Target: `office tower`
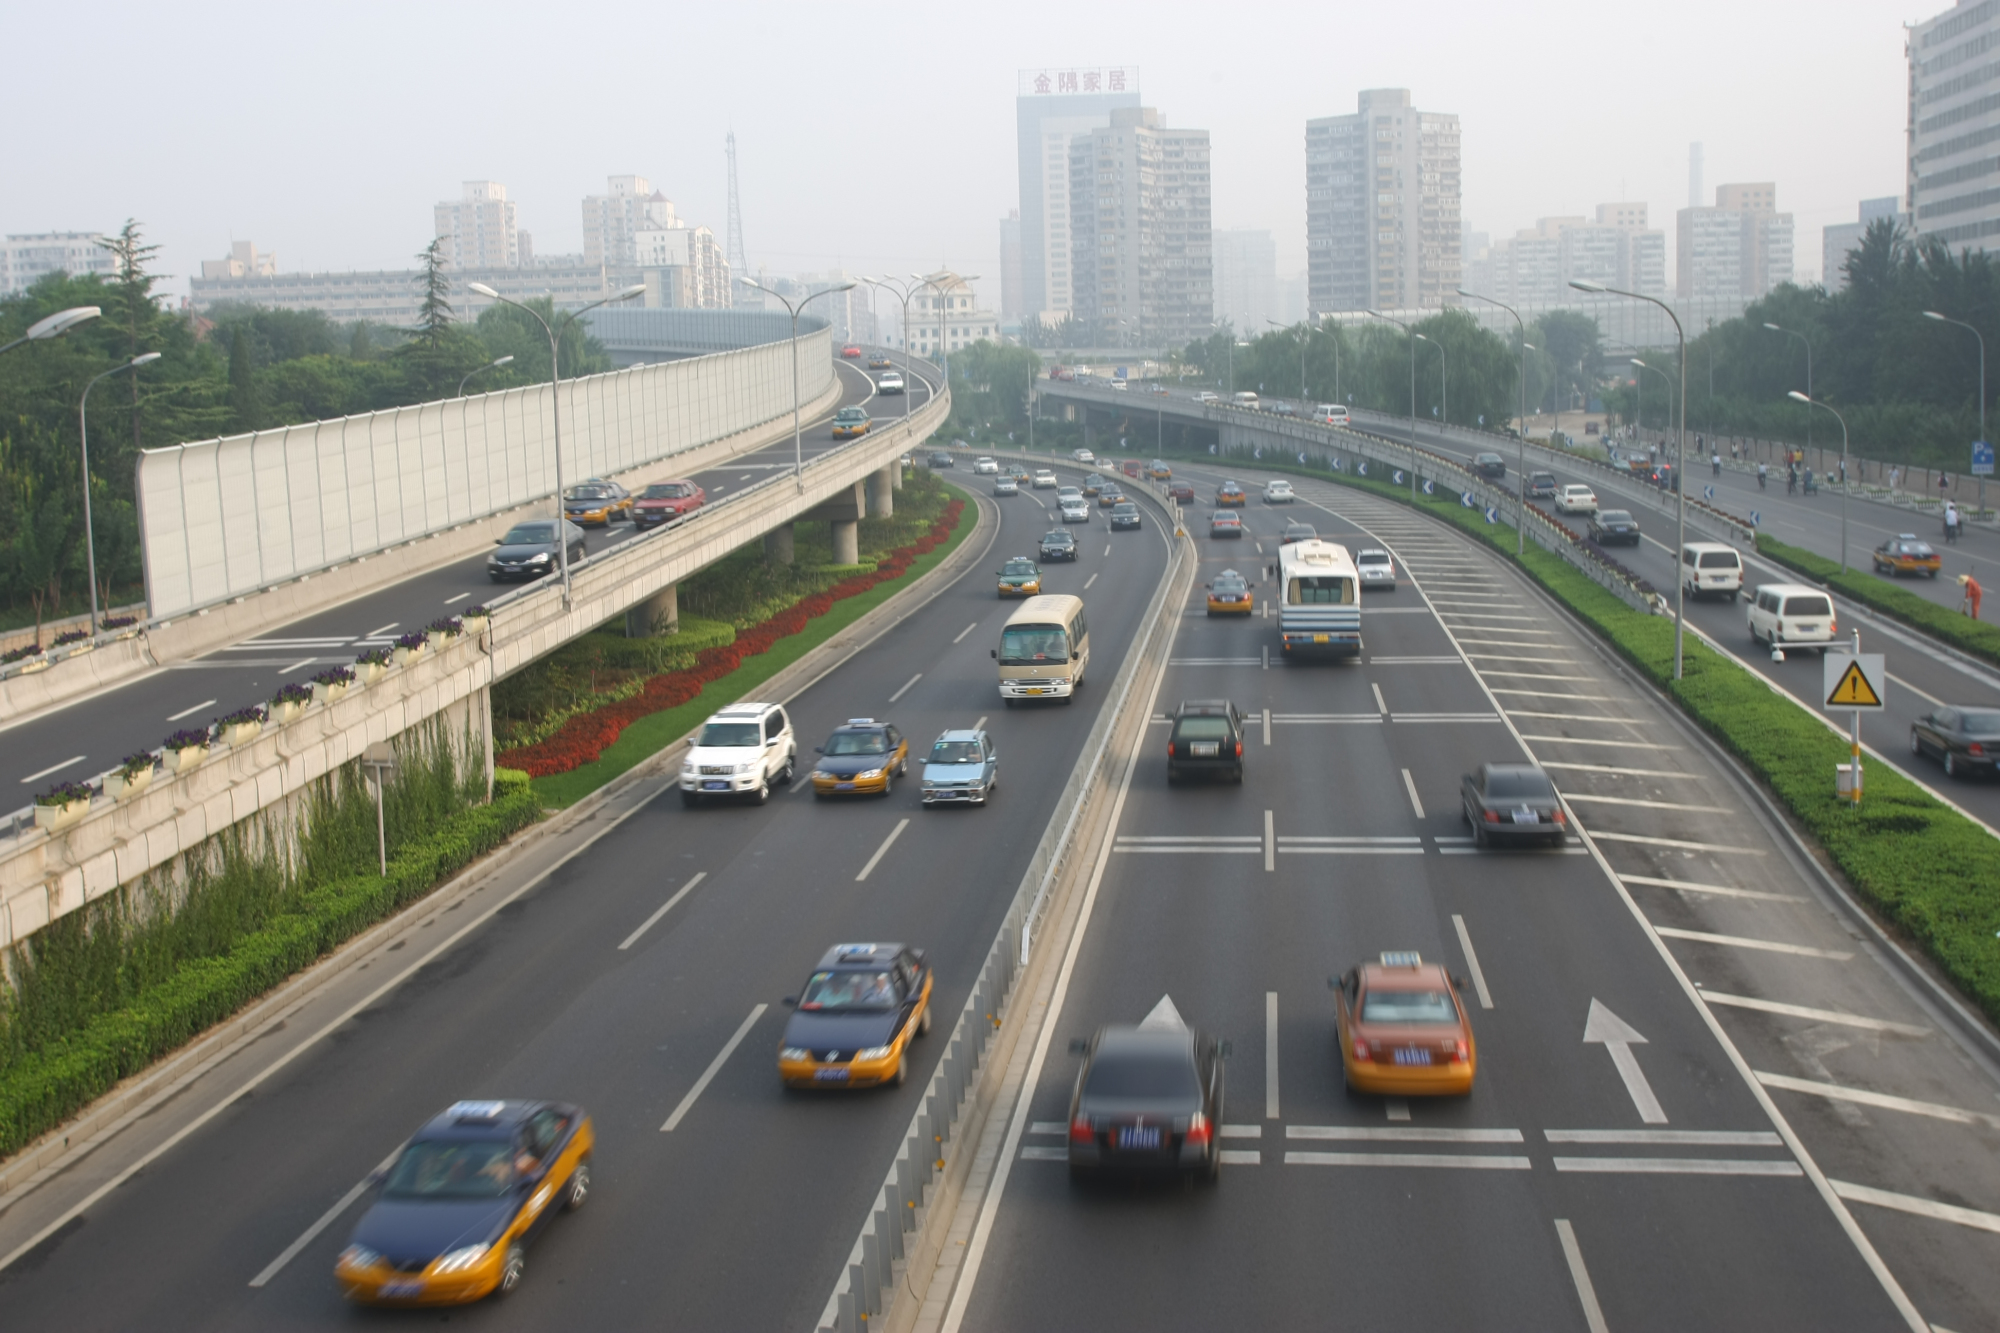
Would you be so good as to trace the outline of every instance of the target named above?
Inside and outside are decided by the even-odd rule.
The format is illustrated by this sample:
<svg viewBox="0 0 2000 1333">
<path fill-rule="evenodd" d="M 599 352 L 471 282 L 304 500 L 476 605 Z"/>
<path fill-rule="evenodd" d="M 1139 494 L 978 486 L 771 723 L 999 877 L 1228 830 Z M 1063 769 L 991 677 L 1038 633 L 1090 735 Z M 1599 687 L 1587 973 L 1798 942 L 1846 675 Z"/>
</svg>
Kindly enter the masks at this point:
<svg viewBox="0 0 2000 1333">
<path fill-rule="evenodd" d="M 1213 240 L 1211 224 L 1208 131 L 1168 128 L 1154 108 L 1136 107 L 1112 110 L 1108 126 L 1074 135 L 1070 151 L 1071 256 L 1074 273 L 1072 313 L 1093 340 L 1111 346 L 1174 348 L 1208 334 L 1213 322 Z"/>
<path fill-rule="evenodd" d="M 1457 115 L 1416 111 L 1408 89 L 1363 90 L 1355 114 L 1309 120 L 1306 125 L 1306 166 L 1309 299 L 1314 312 L 1365 309 L 1435 309 L 1460 302 L 1456 294 L 1462 276 L 1460 130 Z"/>
<path fill-rule="evenodd" d="M 1993 147 L 2000 134 L 2000 96 L 1994 95 L 1992 50 L 2000 44 L 2000 4 L 1960 2 L 1952 10 L 1907 28 L 1906 50 L 1908 62 L 1907 209 L 1918 237 L 1942 239 L 1953 251 L 1988 248 L 1990 238 L 2000 233 L 2000 160 Z"/>
<path fill-rule="evenodd" d="M 1790 214 L 1777 212 L 1773 182 L 1719 185 L 1714 207 L 1686 207 L 1677 213 L 1677 298 L 1757 298 L 1793 276 L 1793 220 Z"/>
<path fill-rule="evenodd" d="M 1136 109 L 1140 104 L 1137 67 L 1120 67 L 1025 70 L 1019 72 L 1017 95 L 1019 202 L 1021 241 L 1021 317 L 1055 322 L 1071 309 L 1070 142 L 1073 135 L 1107 125 L 1113 109 Z"/>
</svg>

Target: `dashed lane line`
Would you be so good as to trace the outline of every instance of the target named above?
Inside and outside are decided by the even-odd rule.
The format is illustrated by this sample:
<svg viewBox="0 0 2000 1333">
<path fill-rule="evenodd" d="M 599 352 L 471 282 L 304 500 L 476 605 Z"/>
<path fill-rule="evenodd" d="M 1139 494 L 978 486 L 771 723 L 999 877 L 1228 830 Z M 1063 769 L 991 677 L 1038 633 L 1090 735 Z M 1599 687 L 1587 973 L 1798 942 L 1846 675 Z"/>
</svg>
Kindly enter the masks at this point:
<svg viewBox="0 0 2000 1333">
<path fill-rule="evenodd" d="M 1471 1128 L 1425 1127 L 1396 1128 L 1340 1125 L 1287 1125 L 1284 1135 L 1288 1140 L 1455 1143 L 1524 1143 L 1523 1132 L 1515 1128 Z"/>
<path fill-rule="evenodd" d="M 2000 1129 L 2000 1115 L 1966 1109 L 1829 1083 L 1802 1079 L 1764 1071 L 1754 1071 L 1754 1077 L 1765 1087 L 1903 1112 L 1956 1123 Z"/>
<path fill-rule="evenodd" d="M 1588 1333 L 1608 1333 L 1608 1326 L 1605 1320 L 1571 1223 L 1566 1219 L 1556 1219 L 1555 1223 L 1560 1243 L 1585 1317 Z"/>
<path fill-rule="evenodd" d="M 955 646 L 974 630 L 978 627 L 979 622 L 975 621 L 959 633 L 952 641 Z"/>
<path fill-rule="evenodd" d="M 1525 1156 L 1459 1154 L 1287 1151 L 1283 1159 L 1286 1165 L 1345 1166 L 1515 1170 L 1526 1171 L 1531 1169 L 1530 1159 Z"/>
<path fill-rule="evenodd" d="M 1703 997 L 1710 1004 L 1741 1008 L 1799 1018 L 1815 1022 L 1847 1026 L 1904 1036 L 1920 1038 L 1931 1036 L 1931 1029 L 1922 1026 L 1867 1017 L 1843 1012 L 1717 992 L 1703 989 Z"/>
<path fill-rule="evenodd" d="M 1721 1131 L 1654 1129 L 1545 1129 L 1542 1134 L 1549 1143 L 1640 1145 L 1783 1147 L 1783 1141 L 1775 1131 Z"/>
<path fill-rule="evenodd" d="M 1771 940 L 1699 931 L 1655 925 L 1655 932 L 1664 937 L 1720 946 L 1806 957 L 1822 958 L 1834 961 L 1849 961 L 1855 955 L 1850 951 L 1832 950 Z"/>
<path fill-rule="evenodd" d="M 1616 747 L 1628 749 L 1641 749 L 1665 751 L 1677 751 L 1683 748 L 1678 745 L 1640 742 L 1620 739 L 1615 740 L 1592 739 L 1563 736 L 1523 735 L 1522 739 L 1542 743 Z"/>
<path fill-rule="evenodd" d="M 627 950 L 702 881 L 707 877 L 705 872 L 698 872 L 617 946 L 620 951 Z"/>
<path fill-rule="evenodd" d="M 857 883 L 865 881 L 890 849 L 911 821 L 908 817 L 903 817 L 894 827 L 855 878 Z"/>
<path fill-rule="evenodd" d="M 167 717 L 168 722 L 177 722 L 216 704 L 217 700 L 211 699 L 199 703 Z"/>
<path fill-rule="evenodd" d="M 1578 694 L 1572 692 L 1514 688 L 1496 688 L 1489 689 L 1494 695 L 1519 695 L 1543 698 L 1562 698 L 1586 701 L 1620 702 L 1613 697 Z M 1507 674 L 1489 672 L 1485 674 Z"/>
<path fill-rule="evenodd" d="M 1491 1010 L 1494 1006 L 1478 958 L 1462 915 L 1454 914 L 1452 919 L 1481 1008 Z"/>
<path fill-rule="evenodd" d="M 1553 1159 L 1555 1170 L 1561 1173 L 1637 1174 L 1676 1174 L 1799 1177 L 1804 1175 L 1802 1167 L 1794 1160 L 1615 1157 L 1574 1157 L 1558 1156 Z"/>
<path fill-rule="evenodd" d="M 660 1133 L 672 1132 L 682 1120 L 708 1085 L 768 1008 L 766 1003 L 757 1004 L 663 1124 Z"/>
<path fill-rule="evenodd" d="M 1402 768 L 1401 772 L 1405 785 L 1415 816 L 1420 820 L 1425 817 L 1425 812 L 1411 773 L 1408 768 Z"/>
<path fill-rule="evenodd" d="M 1664 770 L 1653 770 L 1575 762 L 1541 761 L 1542 768 L 1626 776 L 1657 778 L 1679 778 L 1708 781 L 1702 775 Z M 1509 710 L 1511 716 L 1532 715 Z"/>
<path fill-rule="evenodd" d="M 20 779 L 21 785 L 27 785 L 77 764 L 82 763 L 87 756 L 81 754 L 65 760 Z"/>
</svg>

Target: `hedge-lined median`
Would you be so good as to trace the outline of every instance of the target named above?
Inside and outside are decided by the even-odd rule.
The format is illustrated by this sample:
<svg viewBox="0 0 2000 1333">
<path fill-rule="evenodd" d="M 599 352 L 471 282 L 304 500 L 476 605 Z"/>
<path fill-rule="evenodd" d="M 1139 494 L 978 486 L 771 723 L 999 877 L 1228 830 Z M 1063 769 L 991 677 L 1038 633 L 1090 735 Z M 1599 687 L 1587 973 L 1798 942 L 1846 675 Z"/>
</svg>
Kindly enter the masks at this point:
<svg viewBox="0 0 2000 1333">
<path fill-rule="evenodd" d="M 1757 552 L 1864 605 L 1990 663 L 2000 666 L 2000 626 L 1978 621 L 1923 598 L 1856 567 L 1843 572 L 1838 562 L 1758 533 L 1756 541 Z"/>
</svg>

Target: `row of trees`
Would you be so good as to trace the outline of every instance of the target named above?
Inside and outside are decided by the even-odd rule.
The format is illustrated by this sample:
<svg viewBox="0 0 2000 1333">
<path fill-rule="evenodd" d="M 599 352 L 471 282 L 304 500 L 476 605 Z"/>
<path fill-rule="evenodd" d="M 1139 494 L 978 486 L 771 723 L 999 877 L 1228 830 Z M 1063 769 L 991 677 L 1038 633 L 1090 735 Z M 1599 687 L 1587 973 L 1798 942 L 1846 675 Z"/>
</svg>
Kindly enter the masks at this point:
<svg viewBox="0 0 2000 1333">
<path fill-rule="evenodd" d="M 421 402 L 454 394 L 463 375 L 508 354 L 514 362 L 481 374 L 468 393 L 549 379 L 549 344 L 538 323 L 513 307 L 493 306 L 468 323 L 451 308 L 435 244 L 421 253 L 422 315 L 413 329 L 333 322 L 320 313 L 223 306 L 202 317 L 169 308 L 157 297 L 156 253 L 133 221 L 110 242 L 116 264 L 110 277 L 52 274 L 0 302 L 0 343 L 11 341 L 49 313 L 76 306 L 99 306 L 104 314 L 57 339 L 22 345 L 0 359 L 0 617 L 14 625 L 72 613 L 88 603 L 78 408 L 85 384 L 144 352 L 159 352 L 160 360 L 104 379 L 89 399 L 90 493 L 101 598 L 108 604 L 136 599 L 142 585 L 134 491 L 137 454 L 144 449 Z M 610 368 L 606 351 L 571 319 L 560 333 L 562 374 L 588 374 Z M 555 323 L 556 314 L 545 298 L 541 313 Z"/>
</svg>

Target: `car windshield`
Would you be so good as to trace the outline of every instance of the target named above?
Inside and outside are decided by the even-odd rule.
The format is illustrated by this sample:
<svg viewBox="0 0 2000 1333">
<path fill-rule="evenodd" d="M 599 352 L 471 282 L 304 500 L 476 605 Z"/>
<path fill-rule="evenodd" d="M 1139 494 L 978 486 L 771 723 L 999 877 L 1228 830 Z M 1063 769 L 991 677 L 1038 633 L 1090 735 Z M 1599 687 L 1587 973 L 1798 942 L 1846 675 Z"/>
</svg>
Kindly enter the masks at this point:
<svg viewBox="0 0 2000 1333">
<path fill-rule="evenodd" d="M 1197 740 L 1223 740 L 1229 737 L 1229 724 L 1226 718 L 1209 716 L 1193 716 L 1180 719 L 1177 728 L 1177 736 L 1182 739 Z"/>
<path fill-rule="evenodd" d="M 1090 1067 L 1082 1091 L 1084 1098 L 1134 1100 L 1193 1099 L 1200 1097 L 1201 1088 L 1192 1062 L 1186 1054 L 1178 1052 L 1114 1052 L 1099 1057 Z"/>
<path fill-rule="evenodd" d="M 1489 772 L 1484 792 L 1489 798 L 1504 799 L 1551 799 L 1554 795 L 1553 783 L 1544 774 L 1531 771 Z"/>
<path fill-rule="evenodd" d="M 1218 577 L 1214 582 L 1212 586 L 1213 591 L 1220 593 L 1239 593 L 1245 590 L 1247 585 L 1242 578 Z"/>
<path fill-rule="evenodd" d="M 1363 551 L 1357 557 L 1357 563 L 1363 565 L 1386 565 L 1391 563 L 1390 558 L 1386 552 L 1378 551 Z"/>
<path fill-rule="evenodd" d="M 1545 484 L 1552 485 L 1557 481 L 1553 474 L 1545 472 L 1539 472 L 1534 474 L 1531 480 L 1534 484 L 1541 485 Z"/>
<path fill-rule="evenodd" d="M 489 1198 L 503 1196 L 512 1182 L 511 1145 L 505 1140 L 476 1141 L 419 1141 L 409 1144 L 398 1157 L 385 1180 L 383 1195 L 392 1198 L 437 1199 Z"/>
<path fill-rule="evenodd" d="M 838 419 L 845 420 L 859 420 L 866 415 L 865 410 L 857 407 L 844 407 L 837 414 Z"/>
<path fill-rule="evenodd" d="M 701 747 L 720 748 L 737 748 L 758 746 L 760 742 L 760 725 L 754 721 L 726 722 L 710 721 L 704 728 L 698 743 Z"/>
<path fill-rule="evenodd" d="M 1450 994 L 1441 991 L 1386 990 L 1371 988 L 1363 999 L 1360 1018 L 1363 1022 L 1389 1024 L 1455 1024 L 1459 1021 L 1457 1011 Z"/>
<path fill-rule="evenodd" d="M 1007 561 L 1003 569 L 1003 575 L 1010 577 L 1033 577 L 1037 572 L 1036 566 L 1030 561 L 1022 559 Z"/>
<path fill-rule="evenodd" d="M 1711 552 L 1701 553 L 1698 568 L 1740 568 L 1739 557 L 1732 551 L 1726 552 Z"/>
<path fill-rule="evenodd" d="M 1137 515 L 1136 504 L 1128 502 L 1122 502 L 1114 505 L 1112 513 L 1116 516 Z"/>
<path fill-rule="evenodd" d="M 1902 543 L 1899 549 L 1902 553 L 1913 556 L 1926 557 L 1933 554 L 1933 550 L 1927 543 L 1917 542 Z"/>
<path fill-rule="evenodd" d="M 1961 725 L 1968 735 L 1987 737 L 2000 736 L 2000 711 L 1990 710 L 1961 710 L 1960 715 Z"/>
<path fill-rule="evenodd" d="M 528 545 L 549 544 L 554 541 L 554 524 L 523 524 L 514 526 L 502 539 L 501 545 Z"/>
<path fill-rule="evenodd" d="M 939 741 L 935 743 L 929 757 L 929 762 L 940 764 L 974 764 L 982 761 L 979 742 L 967 740 L 955 741 Z"/>
<path fill-rule="evenodd" d="M 654 499 L 665 499 L 684 498 L 692 494 L 692 487 L 682 483 L 666 483 L 647 486 L 641 498 Z"/>
<path fill-rule="evenodd" d="M 1337 576 L 1302 576 L 1291 579 L 1291 603 L 1295 605 L 1306 604 L 1344 604 L 1350 601 L 1348 579 Z"/>
<path fill-rule="evenodd" d="M 1783 614 L 1790 616 L 1829 616 L 1833 614 L 1830 602 L 1826 597 L 1817 595 L 1803 595 L 1786 598 Z"/>
<path fill-rule="evenodd" d="M 1065 531 L 1057 531 L 1045 535 L 1042 541 L 1044 546 L 1064 546 L 1073 544 L 1073 538 Z"/>
<path fill-rule="evenodd" d="M 811 977 L 797 1007 L 806 1011 L 883 1011 L 895 1009 L 899 1002 L 894 979 L 888 971 L 846 970 L 817 972 Z"/>
<path fill-rule="evenodd" d="M 1069 655 L 1068 639 L 1064 628 L 1053 626 L 1018 626 L 1004 629 L 998 658 L 1003 665 L 1032 665 L 1050 662 L 1067 662 Z"/>
<path fill-rule="evenodd" d="M 1628 524 L 1633 521 L 1629 512 L 1620 510 L 1605 510 L 1600 513 L 1599 518 L 1600 523 L 1604 524 L 1621 523 Z"/>
<path fill-rule="evenodd" d="M 878 731 L 840 731 L 832 734 L 824 748 L 824 753 L 829 756 L 854 755 L 877 755 L 886 753 L 887 743 L 885 734 Z"/>
<path fill-rule="evenodd" d="M 600 486 L 579 485 L 569 488 L 566 493 L 566 498 L 572 500 L 591 500 L 607 498 L 610 493 L 608 489 Z"/>
</svg>

